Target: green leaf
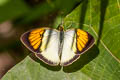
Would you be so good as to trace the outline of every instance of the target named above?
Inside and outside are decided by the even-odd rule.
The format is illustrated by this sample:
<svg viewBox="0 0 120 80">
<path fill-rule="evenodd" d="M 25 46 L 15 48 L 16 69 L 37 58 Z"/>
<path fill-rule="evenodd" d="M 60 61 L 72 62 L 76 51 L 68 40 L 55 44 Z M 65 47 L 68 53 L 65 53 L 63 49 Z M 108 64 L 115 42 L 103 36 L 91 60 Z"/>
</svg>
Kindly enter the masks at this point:
<svg viewBox="0 0 120 80">
<path fill-rule="evenodd" d="M 73 0 L 75 1 L 71 0 L 53 0 L 54 1 L 49 1 L 42 3 L 38 5 L 33 8 L 31 8 L 31 10 L 25 15 L 24 16 L 20 22 L 18 23 L 21 24 L 26 23 L 27 24 L 35 20 L 44 17 L 42 16 L 46 16 L 53 13 L 53 12 L 57 14 L 58 10 L 63 16 L 70 12 L 75 5 L 81 1 L 79 0 Z M 68 2 L 69 1 L 69 4 L 67 4 Z"/>
<path fill-rule="evenodd" d="M 0 23 L 7 20 L 14 19 L 21 16 L 22 15 L 29 11 L 29 7 L 21 0 L 0 0 Z"/>
<path fill-rule="evenodd" d="M 119 73 L 120 75 L 120 53 L 119 55 L 120 50 L 119 46 L 120 42 L 120 36 L 119 38 L 120 32 L 120 4 L 119 6 L 120 1 L 116 0 L 83 0 L 80 5 L 64 18 L 64 25 L 67 30 L 68 26 L 72 24 L 72 27 L 75 28 L 80 28 L 86 31 L 87 31 L 93 35 L 96 41 L 96 44 L 89 50 L 85 53 L 86 54 L 81 55 L 80 59 L 75 62 L 71 65 L 67 67 L 59 67 L 61 66 L 56 67 L 52 67 L 47 65 L 42 62 L 38 63 L 34 61 L 30 58 L 29 57 L 25 58 L 22 62 L 18 64 L 9 71 L 7 73 L 3 78 L 2 80 L 27 80 L 119 80 L 120 78 Z"/>
</svg>

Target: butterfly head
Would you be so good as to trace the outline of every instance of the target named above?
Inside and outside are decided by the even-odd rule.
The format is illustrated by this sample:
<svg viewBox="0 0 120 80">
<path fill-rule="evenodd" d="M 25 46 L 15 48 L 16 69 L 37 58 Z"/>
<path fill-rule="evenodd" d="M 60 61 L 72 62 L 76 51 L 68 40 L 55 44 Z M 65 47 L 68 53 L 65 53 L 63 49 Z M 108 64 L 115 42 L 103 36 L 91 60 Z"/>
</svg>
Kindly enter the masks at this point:
<svg viewBox="0 0 120 80">
<path fill-rule="evenodd" d="M 59 25 L 58 28 L 58 30 L 63 31 L 64 31 L 64 26 L 63 25 Z"/>
</svg>

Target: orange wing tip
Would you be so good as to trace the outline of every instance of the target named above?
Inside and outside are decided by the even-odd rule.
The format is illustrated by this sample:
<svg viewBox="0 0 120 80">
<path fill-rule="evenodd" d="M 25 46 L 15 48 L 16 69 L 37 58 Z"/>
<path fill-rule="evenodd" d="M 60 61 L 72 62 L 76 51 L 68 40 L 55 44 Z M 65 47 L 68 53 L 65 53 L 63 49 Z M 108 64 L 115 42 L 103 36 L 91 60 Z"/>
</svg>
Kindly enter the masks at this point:
<svg viewBox="0 0 120 80">
<path fill-rule="evenodd" d="M 78 54 L 82 53 L 88 49 L 91 47 L 89 46 L 92 46 L 94 42 L 94 38 L 92 37 L 93 36 L 89 34 L 89 33 L 79 29 L 77 29 L 77 45 L 78 53 L 77 51 Z"/>
<path fill-rule="evenodd" d="M 79 51 L 82 51 L 88 41 L 88 36 L 87 32 L 83 31 L 84 30 L 77 29 L 77 47 Z"/>
<path fill-rule="evenodd" d="M 24 47 L 26 47 L 31 51 L 34 53 L 34 52 L 38 53 L 36 52 L 40 52 L 39 49 L 38 43 L 33 47 L 31 44 L 29 39 L 28 38 L 30 34 L 30 31 L 29 31 L 25 33 L 20 37 L 21 42 L 26 46 Z"/>
<path fill-rule="evenodd" d="M 84 31 L 80 29 L 77 29 L 77 33 L 78 35 L 83 34 L 81 35 L 86 35 L 88 34 Z"/>
<path fill-rule="evenodd" d="M 32 34 L 41 33 L 39 32 L 43 33 L 44 32 L 44 28 L 39 28 L 41 29 L 36 29 L 31 32 Z"/>
<path fill-rule="evenodd" d="M 33 35 L 32 37 L 30 34 L 28 38 L 31 42 L 39 38 L 41 38 L 39 34 L 37 35 Z"/>
<path fill-rule="evenodd" d="M 40 45 L 40 41 L 36 43 L 33 47 L 35 50 L 38 49 L 39 45 Z"/>
<path fill-rule="evenodd" d="M 77 49 L 78 47 L 79 51 L 83 51 L 81 50 L 83 49 L 79 42 L 78 40 L 77 43 Z"/>
<path fill-rule="evenodd" d="M 89 49 L 93 46 L 95 41 L 93 37 L 94 36 L 91 36 L 88 32 L 88 41 L 85 46 L 82 50 L 81 52 L 80 50 L 80 53 L 83 53 Z M 77 52 L 79 53 L 79 51 Z"/>
<path fill-rule="evenodd" d="M 42 28 L 40 29 L 36 29 L 30 32 L 28 39 L 30 43 L 30 45 L 34 48 L 32 49 L 36 49 L 35 50 L 39 48 L 40 45 L 42 40 L 42 36 L 40 35 L 43 35 L 44 31 L 44 29 Z"/>
</svg>

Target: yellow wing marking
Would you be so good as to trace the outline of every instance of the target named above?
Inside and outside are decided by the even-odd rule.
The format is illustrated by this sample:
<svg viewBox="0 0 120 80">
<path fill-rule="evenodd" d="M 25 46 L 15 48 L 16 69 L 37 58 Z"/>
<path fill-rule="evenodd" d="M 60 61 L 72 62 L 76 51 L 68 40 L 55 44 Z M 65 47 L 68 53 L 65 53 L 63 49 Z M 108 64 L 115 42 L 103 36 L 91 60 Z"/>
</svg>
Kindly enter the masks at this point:
<svg viewBox="0 0 120 80">
<path fill-rule="evenodd" d="M 84 31 L 79 29 L 77 29 L 77 33 L 81 33 L 78 35 L 82 35 L 81 34 L 85 36 L 89 35 Z"/>
<path fill-rule="evenodd" d="M 40 41 L 36 43 L 36 46 L 35 44 L 33 48 L 36 49 L 39 47 L 41 41 Z"/>
<path fill-rule="evenodd" d="M 34 37 L 32 36 L 28 39 L 30 39 L 30 42 L 32 42 L 39 38 L 41 39 L 40 35 L 35 35 Z M 34 38 L 31 38 L 32 37 Z"/>
<path fill-rule="evenodd" d="M 44 29 L 42 28 L 38 29 L 36 29 L 31 32 L 32 33 L 34 34 L 39 33 L 43 33 L 44 31 Z"/>
<path fill-rule="evenodd" d="M 77 30 L 77 47 L 79 51 L 82 51 L 83 47 L 84 49 L 88 41 L 88 33 L 82 30 L 78 29 Z"/>
<path fill-rule="evenodd" d="M 35 50 L 38 49 L 39 46 L 42 40 L 42 34 L 44 33 L 44 29 L 42 28 L 40 29 L 36 29 L 31 32 L 30 33 L 28 39 L 31 45 Z"/>
<path fill-rule="evenodd" d="M 40 36 L 38 32 L 37 34 L 31 34 L 29 35 L 29 39 L 31 39 L 35 37 L 37 36 L 35 35 Z"/>
<path fill-rule="evenodd" d="M 40 40 L 40 38 L 37 39 L 32 42 L 31 43 L 31 44 L 34 48 L 35 43 L 36 45 Z"/>
<path fill-rule="evenodd" d="M 82 45 L 81 47 L 80 42 L 77 38 L 77 46 L 80 51 L 82 51 Z"/>
</svg>

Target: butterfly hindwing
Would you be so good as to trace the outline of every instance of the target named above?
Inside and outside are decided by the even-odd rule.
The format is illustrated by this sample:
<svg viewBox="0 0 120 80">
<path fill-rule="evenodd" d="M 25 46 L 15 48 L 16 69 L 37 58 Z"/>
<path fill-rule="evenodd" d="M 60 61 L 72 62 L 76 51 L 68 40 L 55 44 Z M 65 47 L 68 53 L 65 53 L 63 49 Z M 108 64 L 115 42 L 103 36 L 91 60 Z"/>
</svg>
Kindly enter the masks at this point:
<svg viewBox="0 0 120 80">
<path fill-rule="evenodd" d="M 89 33 L 84 31 L 80 29 L 70 29 L 66 31 L 64 35 L 64 41 L 62 53 L 61 60 L 60 64 L 61 62 L 61 65 L 66 66 L 71 64 L 75 61 L 81 56 L 79 55 L 85 52 L 85 51 L 89 49 L 89 47 L 93 45 L 94 41 L 94 39 Z"/>
<path fill-rule="evenodd" d="M 60 61 L 58 54 L 59 40 L 58 31 L 53 29 L 47 28 L 39 28 L 37 29 L 36 29 L 29 31 L 25 33 L 21 36 L 21 40 L 26 47 L 31 51 L 34 53 L 35 53 L 36 57 L 37 57 L 44 62 L 51 65 L 58 65 L 59 63 L 59 59 Z"/>
</svg>

